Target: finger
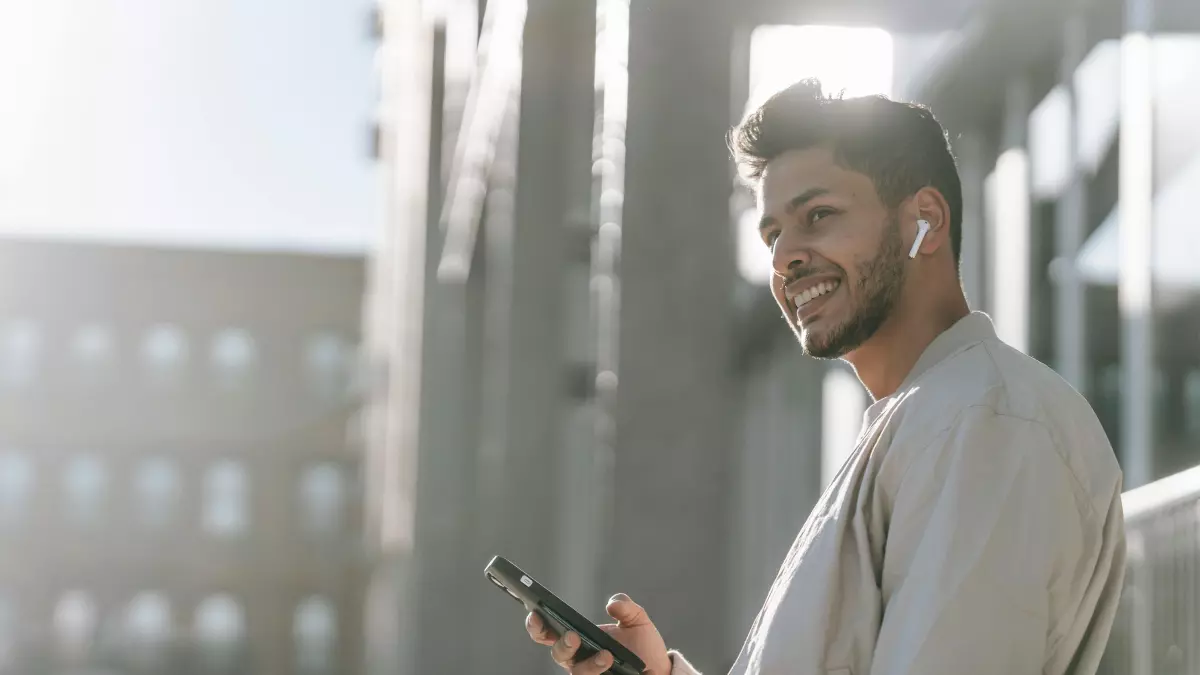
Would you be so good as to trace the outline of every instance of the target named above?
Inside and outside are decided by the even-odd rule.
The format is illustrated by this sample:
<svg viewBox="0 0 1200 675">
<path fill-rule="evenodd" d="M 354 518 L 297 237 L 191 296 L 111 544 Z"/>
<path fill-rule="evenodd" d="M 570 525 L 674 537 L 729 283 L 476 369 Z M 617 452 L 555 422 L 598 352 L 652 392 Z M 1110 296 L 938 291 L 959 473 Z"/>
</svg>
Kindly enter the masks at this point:
<svg viewBox="0 0 1200 675">
<path fill-rule="evenodd" d="M 644 625 L 651 623 L 643 608 L 624 594 L 617 594 L 610 599 L 606 609 L 609 615 L 618 621 L 620 627 L 626 628 Z"/>
<path fill-rule="evenodd" d="M 571 671 L 571 665 L 573 661 L 580 644 L 580 639 L 574 632 L 568 632 L 552 644 L 551 651 L 551 655 L 554 661 L 565 668 Z"/>
<path fill-rule="evenodd" d="M 592 657 L 575 664 L 569 668 L 571 675 L 601 675 L 607 671 L 613 664 L 612 655 L 607 651 L 601 651 Z"/>
<path fill-rule="evenodd" d="M 527 615 L 525 626 L 532 640 L 540 644 L 548 646 L 554 644 L 558 637 L 555 632 L 546 627 L 540 616 L 532 612 Z"/>
</svg>

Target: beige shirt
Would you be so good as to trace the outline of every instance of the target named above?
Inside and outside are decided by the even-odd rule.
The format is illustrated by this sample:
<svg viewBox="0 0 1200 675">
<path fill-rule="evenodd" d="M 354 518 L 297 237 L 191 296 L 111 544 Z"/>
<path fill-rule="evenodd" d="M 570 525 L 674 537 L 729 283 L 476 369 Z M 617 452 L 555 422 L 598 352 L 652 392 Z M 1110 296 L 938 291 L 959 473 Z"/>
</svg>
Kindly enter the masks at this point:
<svg viewBox="0 0 1200 675">
<path fill-rule="evenodd" d="M 931 343 L 898 391 L 869 407 L 854 452 L 826 490 L 797 537 L 732 670 L 732 675 L 975 675 L 1094 674 L 1114 620 L 1124 576 L 1125 552 L 1121 499 L 1122 476 L 1105 433 L 1087 402 L 1051 369 L 999 341 L 987 315 L 975 313 L 961 320 Z M 696 673 L 682 657 L 675 655 L 675 675 Z"/>
</svg>

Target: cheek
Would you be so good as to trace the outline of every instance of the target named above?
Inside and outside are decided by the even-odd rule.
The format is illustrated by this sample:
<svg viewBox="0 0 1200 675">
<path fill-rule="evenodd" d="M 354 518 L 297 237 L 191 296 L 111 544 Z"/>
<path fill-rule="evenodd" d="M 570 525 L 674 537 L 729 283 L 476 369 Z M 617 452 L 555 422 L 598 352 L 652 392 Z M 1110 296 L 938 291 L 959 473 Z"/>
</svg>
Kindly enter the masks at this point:
<svg viewBox="0 0 1200 675">
<path fill-rule="evenodd" d="M 780 308 L 786 311 L 788 308 L 786 298 L 783 289 L 779 286 L 777 282 L 773 280 L 771 283 L 771 293 Z"/>
<path fill-rule="evenodd" d="M 860 238 L 845 237 L 838 241 L 836 246 L 830 246 L 827 255 L 828 260 L 836 267 L 844 278 L 845 285 L 852 289 L 859 281 L 859 271 L 863 268 L 863 263 L 872 259 L 872 255 L 876 252 L 876 245 L 872 242 L 865 241 Z"/>
</svg>

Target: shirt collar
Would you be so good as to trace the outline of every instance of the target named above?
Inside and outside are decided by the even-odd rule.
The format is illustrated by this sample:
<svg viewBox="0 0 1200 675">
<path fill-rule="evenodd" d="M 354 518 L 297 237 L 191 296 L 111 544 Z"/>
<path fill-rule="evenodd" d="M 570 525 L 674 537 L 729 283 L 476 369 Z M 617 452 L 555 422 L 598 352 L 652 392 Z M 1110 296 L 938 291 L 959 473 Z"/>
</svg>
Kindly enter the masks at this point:
<svg viewBox="0 0 1200 675">
<path fill-rule="evenodd" d="M 917 378 L 942 361 L 966 347 L 997 337 L 992 321 L 988 315 L 979 311 L 974 311 L 965 316 L 935 338 L 926 348 L 897 390 L 899 392 L 909 387 Z"/>
<path fill-rule="evenodd" d="M 965 316 L 939 335 L 928 345 L 901 384 L 893 394 L 875 401 L 868 409 L 865 416 L 866 421 L 874 420 L 889 404 L 905 391 L 923 374 L 947 358 L 967 347 L 997 337 L 994 326 L 989 316 L 985 312 L 975 311 Z"/>
</svg>

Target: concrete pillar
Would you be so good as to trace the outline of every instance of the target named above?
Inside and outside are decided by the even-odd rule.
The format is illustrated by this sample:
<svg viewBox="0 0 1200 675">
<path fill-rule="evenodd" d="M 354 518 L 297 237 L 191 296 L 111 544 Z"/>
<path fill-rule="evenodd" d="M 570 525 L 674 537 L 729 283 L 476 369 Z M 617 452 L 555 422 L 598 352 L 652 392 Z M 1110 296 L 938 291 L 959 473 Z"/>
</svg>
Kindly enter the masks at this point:
<svg viewBox="0 0 1200 675">
<path fill-rule="evenodd" d="M 819 383 L 827 370 L 827 364 L 806 357 L 779 320 L 779 339 L 773 342 L 774 350 L 747 372 L 738 389 L 744 397 L 741 407 L 741 442 L 737 452 L 736 513 L 729 552 L 733 561 L 734 599 L 725 652 L 732 655 L 742 646 L 750 627 L 789 548 L 821 493 L 822 393 Z"/>
<path fill-rule="evenodd" d="M 716 5 L 699 12 L 692 0 L 634 0 L 630 8 L 628 113 L 623 221 L 621 228 L 618 387 L 616 395 L 612 522 L 600 587 L 608 592 L 625 591 L 644 604 L 672 646 L 682 648 L 706 672 L 721 672 L 736 657 L 725 650 L 730 601 L 729 521 L 732 502 L 731 455 L 736 424 L 732 360 L 732 293 L 735 271 L 730 209 L 732 173 L 724 136 L 730 124 L 732 20 Z"/>
<path fill-rule="evenodd" d="M 469 672 L 470 650 L 451 646 L 466 630 L 462 618 L 477 601 L 480 589 L 465 582 L 478 576 L 483 564 L 464 555 L 474 536 L 477 429 L 474 401 L 479 387 L 479 370 L 471 367 L 472 289 L 482 284 L 481 275 L 472 275 L 463 282 L 443 283 L 437 280 L 436 271 L 445 241 L 437 213 L 445 197 L 443 176 L 450 161 L 452 144 L 443 140 L 453 136 L 462 111 L 450 111 L 446 107 L 462 105 L 448 88 L 448 64 L 465 60 L 462 54 L 449 54 L 451 43 L 445 36 L 464 30 L 457 22 L 469 22 L 468 32 L 475 28 L 475 16 L 459 12 L 446 15 L 447 24 L 436 29 L 433 41 L 433 79 L 428 192 L 430 204 L 440 205 L 428 211 L 426 222 L 425 274 L 426 296 L 422 326 L 423 332 L 416 515 L 413 572 L 419 582 L 413 589 L 420 638 L 413 643 L 411 657 L 415 673 L 443 672 Z M 475 44 L 455 43 L 452 47 L 475 54 Z"/>
<path fill-rule="evenodd" d="M 510 598 L 486 585 L 481 572 L 490 554 L 505 555 L 551 589 L 559 586 L 557 555 L 559 505 L 573 496 L 561 488 L 559 477 L 564 423 L 568 408 L 565 293 L 570 221 L 587 212 L 591 171 L 589 153 L 593 120 L 595 29 L 595 3 L 530 0 L 526 17 L 518 116 L 515 128 L 507 129 L 498 152 L 484 230 L 483 388 L 478 485 L 482 500 L 476 541 L 488 548 L 471 561 L 477 568 L 467 583 L 477 583 L 481 597 L 476 615 L 471 672 L 551 673 L 556 668 L 545 649 L 531 644 L 522 627 L 523 613 Z"/>
<path fill-rule="evenodd" d="M 364 463 L 366 482 L 365 541 L 375 558 L 377 577 L 387 582 L 373 584 L 371 626 L 367 634 L 368 672 L 407 675 L 417 673 L 415 655 L 419 640 L 419 569 L 414 553 L 416 517 L 423 323 L 426 288 L 426 239 L 429 208 L 429 167 L 433 109 L 434 26 L 419 0 L 389 0 L 381 3 L 386 46 L 381 52 L 381 88 L 380 153 L 385 181 L 386 223 L 372 266 L 366 320 L 366 348 L 377 371 L 377 390 L 365 413 L 367 441 Z"/>
</svg>

